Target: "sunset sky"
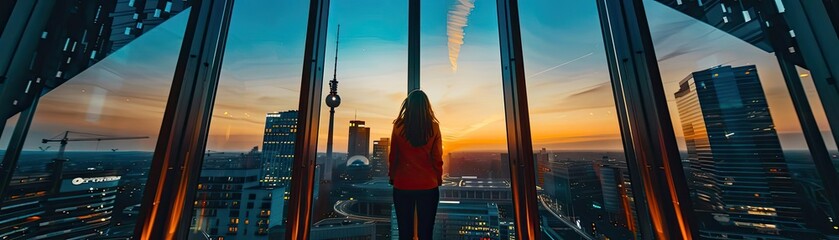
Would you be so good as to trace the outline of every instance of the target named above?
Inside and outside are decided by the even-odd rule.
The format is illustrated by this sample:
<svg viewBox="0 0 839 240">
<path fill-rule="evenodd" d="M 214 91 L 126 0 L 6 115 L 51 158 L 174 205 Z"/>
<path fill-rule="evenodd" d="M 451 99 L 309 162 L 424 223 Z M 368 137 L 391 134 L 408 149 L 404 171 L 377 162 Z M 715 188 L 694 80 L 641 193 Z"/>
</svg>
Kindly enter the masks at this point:
<svg viewBox="0 0 839 240">
<path fill-rule="evenodd" d="M 534 147 L 555 150 L 621 150 L 620 138 L 595 2 L 586 1 L 520 0 L 521 23 Z M 33 150 L 41 146 L 40 139 L 51 137 L 65 130 L 124 136 L 152 136 L 147 140 L 88 143 L 73 142 L 67 150 L 104 150 L 112 148 L 127 150 L 153 150 L 167 97 L 188 12 L 184 12 L 131 43 L 42 98 L 25 147 Z M 476 0 L 470 12 L 457 8 L 454 0 L 422 1 L 421 86 L 428 93 L 440 121 L 446 152 L 480 150 L 504 151 L 506 147 L 495 1 Z M 266 112 L 295 110 L 298 103 L 308 1 L 238 1 L 235 5 L 207 149 L 218 151 L 245 151 L 261 144 Z M 371 126 L 371 140 L 390 136 L 391 124 L 406 93 L 407 57 L 407 1 L 332 0 L 324 82 L 332 78 L 336 24 L 341 24 L 338 70 L 339 94 L 344 101 L 336 111 L 335 150 L 345 152 L 348 121 L 356 117 Z M 678 81 L 692 72 L 719 65 L 756 64 L 784 149 L 806 148 L 785 86 L 773 54 L 764 52 L 744 42 L 653 1 L 645 1 L 665 89 L 680 146 L 684 145 L 673 93 L 678 89 Z M 450 46 L 448 42 L 461 31 L 447 31 L 447 27 L 458 26 L 456 19 L 467 12 L 462 45 Z M 322 104 L 319 151 L 325 150 L 328 109 Z M 814 109 L 823 131 L 828 131 L 821 107 L 815 104 Z M 14 120 L 8 122 L 0 142 L 5 148 Z M 810 96 L 815 96 L 810 78 L 803 78 Z M 829 137 L 825 136 L 831 148 L 836 148 Z M 454 58 L 451 48 L 460 49 Z M 458 68 L 453 70 L 453 58 Z"/>
</svg>

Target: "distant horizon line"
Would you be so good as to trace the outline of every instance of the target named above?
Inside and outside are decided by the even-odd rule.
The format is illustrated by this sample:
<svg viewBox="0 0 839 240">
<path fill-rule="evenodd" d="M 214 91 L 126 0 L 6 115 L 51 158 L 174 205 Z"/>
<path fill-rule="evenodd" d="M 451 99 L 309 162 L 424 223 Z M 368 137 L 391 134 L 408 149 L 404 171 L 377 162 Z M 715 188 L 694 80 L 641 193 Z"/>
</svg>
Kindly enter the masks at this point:
<svg viewBox="0 0 839 240">
<path fill-rule="evenodd" d="M 545 149 L 549 152 L 605 152 L 620 153 L 625 152 L 621 149 L 569 149 L 555 150 Z M 153 150 L 124 150 L 112 151 L 108 148 L 103 150 L 65 150 L 65 152 L 138 152 L 146 152 L 153 153 Z M 476 150 L 472 151 L 461 151 L 449 152 L 452 153 L 506 153 L 502 150 Z M 212 154 L 239 153 L 247 153 L 251 151 L 221 151 L 213 150 Z M 50 150 L 44 151 L 37 149 L 25 149 L 21 152 L 57 152 L 57 150 Z M 782 151 L 809 151 L 809 149 L 782 149 Z M 839 149 L 827 149 L 831 152 L 839 152 Z M 347 152 L 332 152 L 339 154 L 347 154 Z M 541 149 L 534 149 L 534 153 L 538 153 Z M 6 149 L 0 149 L 0 152 L 6 152 Z M 681 152 L 688 152 L 685 150 L 678 150 Z M 316 153 L 327 153 L 319 151 Z"/>
</svg>

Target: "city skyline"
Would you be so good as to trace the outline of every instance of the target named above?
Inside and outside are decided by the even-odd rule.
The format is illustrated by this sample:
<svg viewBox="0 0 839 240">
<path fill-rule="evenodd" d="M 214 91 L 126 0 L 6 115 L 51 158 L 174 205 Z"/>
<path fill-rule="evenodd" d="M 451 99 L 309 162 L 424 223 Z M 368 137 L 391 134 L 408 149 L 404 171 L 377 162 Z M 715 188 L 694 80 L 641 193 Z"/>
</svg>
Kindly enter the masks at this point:
<svg viewBox="0 0 839 240">
<path fill-rule="evenodd" d="M 534 147 L 561 150 L 622 150 L 594 3 L 523 3 L 520 9 L 533 14 L 521 15 Z M 37 150 L 42 139 L 68 129 L 86 132 L 152 136 L 149 140 L 127 143 L 75 143 L 67 150 L 119 149 L 153 151 L 188 10 L 136 40 L 55 90 L 43 98 L 25 146 L 26 150 Z M 260 118 L 264 113 L 296 109 L 305 26 L 305 6 L 286 6 L 293 3 L 236 3 L 207 149 L 222 151 L 246 151 L 259 144 L 264 124 Z M 423 5 L 422 54 L 422 86 L 428 93 L 441 121 L 446 151 L 502 151 L 506 149 L 495 9 L 490 2 L 477 1 L 470 14 L 456 72 L 452 71 L 447 44 L 446 21 L 448 6 L 442 3 Z M 363 1 L 358 3 L 335 2 L 332 7 L 330 30 L 339 23 L 343 25 L 341 62 L 338 69 L 344 103 L 335 114 L 338 130 L 358 112 L 358 118 L 366 120 L 371 129 L 371 138 L 388 137 L 391 123 L 405 94 L 407 47 L 407 21 L 399 12 L 407 7 L 405 3 Z M 775 121 L 784 149 L 807 149 L 796 121 L 793 111 L 776 63 L 770 54 L 654 2 L 647 1 L 646 6 L 677 137 L 683 137 L 671 94 L 678 89 L 678 81 L 687 73 L 721 64 L 740 65 L 757 64 L 771 110 L 777 116 Z M 323 103 L 318 151 L 325 151 L 328 108 Z M 335 134 L 335 152 L 346 152 L 347 135 Z M 331 72 L 334 48 L 328 46 L 325 72 Z M 820 126 L 826 126 L 818 101 L 812 102 Z M 555 9 L 568 14 L 561 18 L 544 9 Z M 4 147 L 11 134 L 7 129 L 0 140 Z M 13 130 L 14 120 L 7 122 L 7 128 Z M 334 40 L 334 31 L 329 31 L 329 40 Z M 828 136 L 828 146 L 835 146 Z"/>
</svg>

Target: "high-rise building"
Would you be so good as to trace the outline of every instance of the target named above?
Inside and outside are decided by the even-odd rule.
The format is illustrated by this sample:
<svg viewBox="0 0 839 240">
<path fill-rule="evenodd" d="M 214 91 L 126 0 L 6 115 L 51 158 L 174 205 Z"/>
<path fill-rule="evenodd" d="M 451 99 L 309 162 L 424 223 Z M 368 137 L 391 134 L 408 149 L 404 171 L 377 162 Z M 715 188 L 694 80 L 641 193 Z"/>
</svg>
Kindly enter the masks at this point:
<svg viewBox="0 0 839 240">
<path fill-rule="evenodd" d="M 371 160 L 372 173 L 370 174 L 374 177 L 383 177 L 388 176 L 388 161 L 390 145 L 390 138 L 382 138 L 378 140 L 374 140 L 373 145 L 373 152 L 370 160 Z"/>
<path fill-rule="evenodd" d="M 369 147 L 370 139 L 370 128 L 365 126 L 365 122 L 360 120 L 351 120 L 349 128 L 348 151 L 348 158 L 358 155 L 364 156 L 365 158 L 369 159 L 370 155 Z"/>
<path fill-rule="evenodd" d="M 635 223 L 634 203 L 631 193 L 631 185 L 625 161 L 619 161 L 615 159 L 604 156 L 601 161 L 595 164 L 595 173 L 599 177 L 603 200 L 602 208 L 606 214 L 606 220 L 610 223 L 601 228 L 601 232 L 605 232 L 609 236 L 619 236 L 619 234 L 627 234 L 626 230 L 634 232 L 636 228 Z"/>
<path fill-rule="evenodd" d="M 239 239 L 269 239 L 269 229 L 283 225 L 283 214 L 285 210 L 285 187 L 260 186 L 259 179 L 260 170 L 255 168 L 223 168 L 209 169 L 205 168 L 201 171 L 195 200 L 191 231 L 201 232 L 212 239 L 232 238 Z"/>
<path fill-rule="evenodd" d="M 260 169 L 260 181 L 265 186 L 286 186 L 290 181 L 292 164 L 294 156 L 294 148 L 297 126 L 298 112 L 295 110 L 282 112 L 268 113 L 266 119 L 263 142 L 262 163 Z"/>
<path fill-rule="evenodd" d="M 50 175 L 44 173 L 42 174 L 15 175 L 10 183 L 8 192 L 0 204 L 0 219 L 4 219 L 0 223 L 0 239 L 26 239 L 34 237 L 37 232 L 40 220 L 45 212 L 42 201 L 53 184 Z"/>
<path fill-rule="evenodd" d="M 7 194 L 0 205 L 0 239 L 90 239 L 104 237 L 114 233 L 107 230 L 111 227 L 115 200 L 122 176 L 114 170 L 63 171 L 63 161 L 56 160 L 47 165 L 48 174 L 40 171 L 31 172 L 14 177 Z"/>
<path fill-rule="evenodd" d="M 595 173 L 594 164 L 590 161 L 584 159 L 574 160 L 569 159 L 551 163 L 550 170 L 545 175 L 545 193 L 557 201 L 560 211 L 566 215 L 584 218 L 602 209 L 602 193 L 599 179 Z"/>
<path fill-rule="evenodd" d="M 692 192 L 694 206 L 698 211 L 710 213 L 720 225 L 719 229 L 730 229 L 732 234 L 743 234 L 790 235 L 788 231 L 803 228 L 802 210 L 796 195 L 796 189 L 788 169 L 755 65 L 739 67 L 719 66 L 692 73 L 680 82 L 680 88 L 675 95 L 685 137 L 690 166 L 688 178 Z"/>
</svg>

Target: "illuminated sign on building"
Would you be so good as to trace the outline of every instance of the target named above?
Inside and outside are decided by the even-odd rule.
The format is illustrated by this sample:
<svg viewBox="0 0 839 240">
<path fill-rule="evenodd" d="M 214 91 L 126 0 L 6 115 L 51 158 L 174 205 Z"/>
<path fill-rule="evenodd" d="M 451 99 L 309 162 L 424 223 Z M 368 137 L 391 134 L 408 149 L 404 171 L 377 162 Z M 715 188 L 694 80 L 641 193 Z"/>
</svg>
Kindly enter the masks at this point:
<svg viewBox="0 0 839 240">
<path fill-rule="evenodd" d="M 99 183 L 104 182 L 117 181 L 121 179 L 121 176 L 105 176 L 101 177 L 94 177 L 84 178 L 78 177 L 71 180 L 72 185 L 79 185 L 89 183 Z"/>
<path fill-rule="evenodd" d="M 114 188 L 118 186 L 122 177 L 117 175 L 112 175 L 96 176 L 95 174 L 91 174 L 86 176 L 77 176 L 63 179 L 60 188 L 60 192 L 88 191 L 96 189 L 110 188 Z"/>
</svg>

